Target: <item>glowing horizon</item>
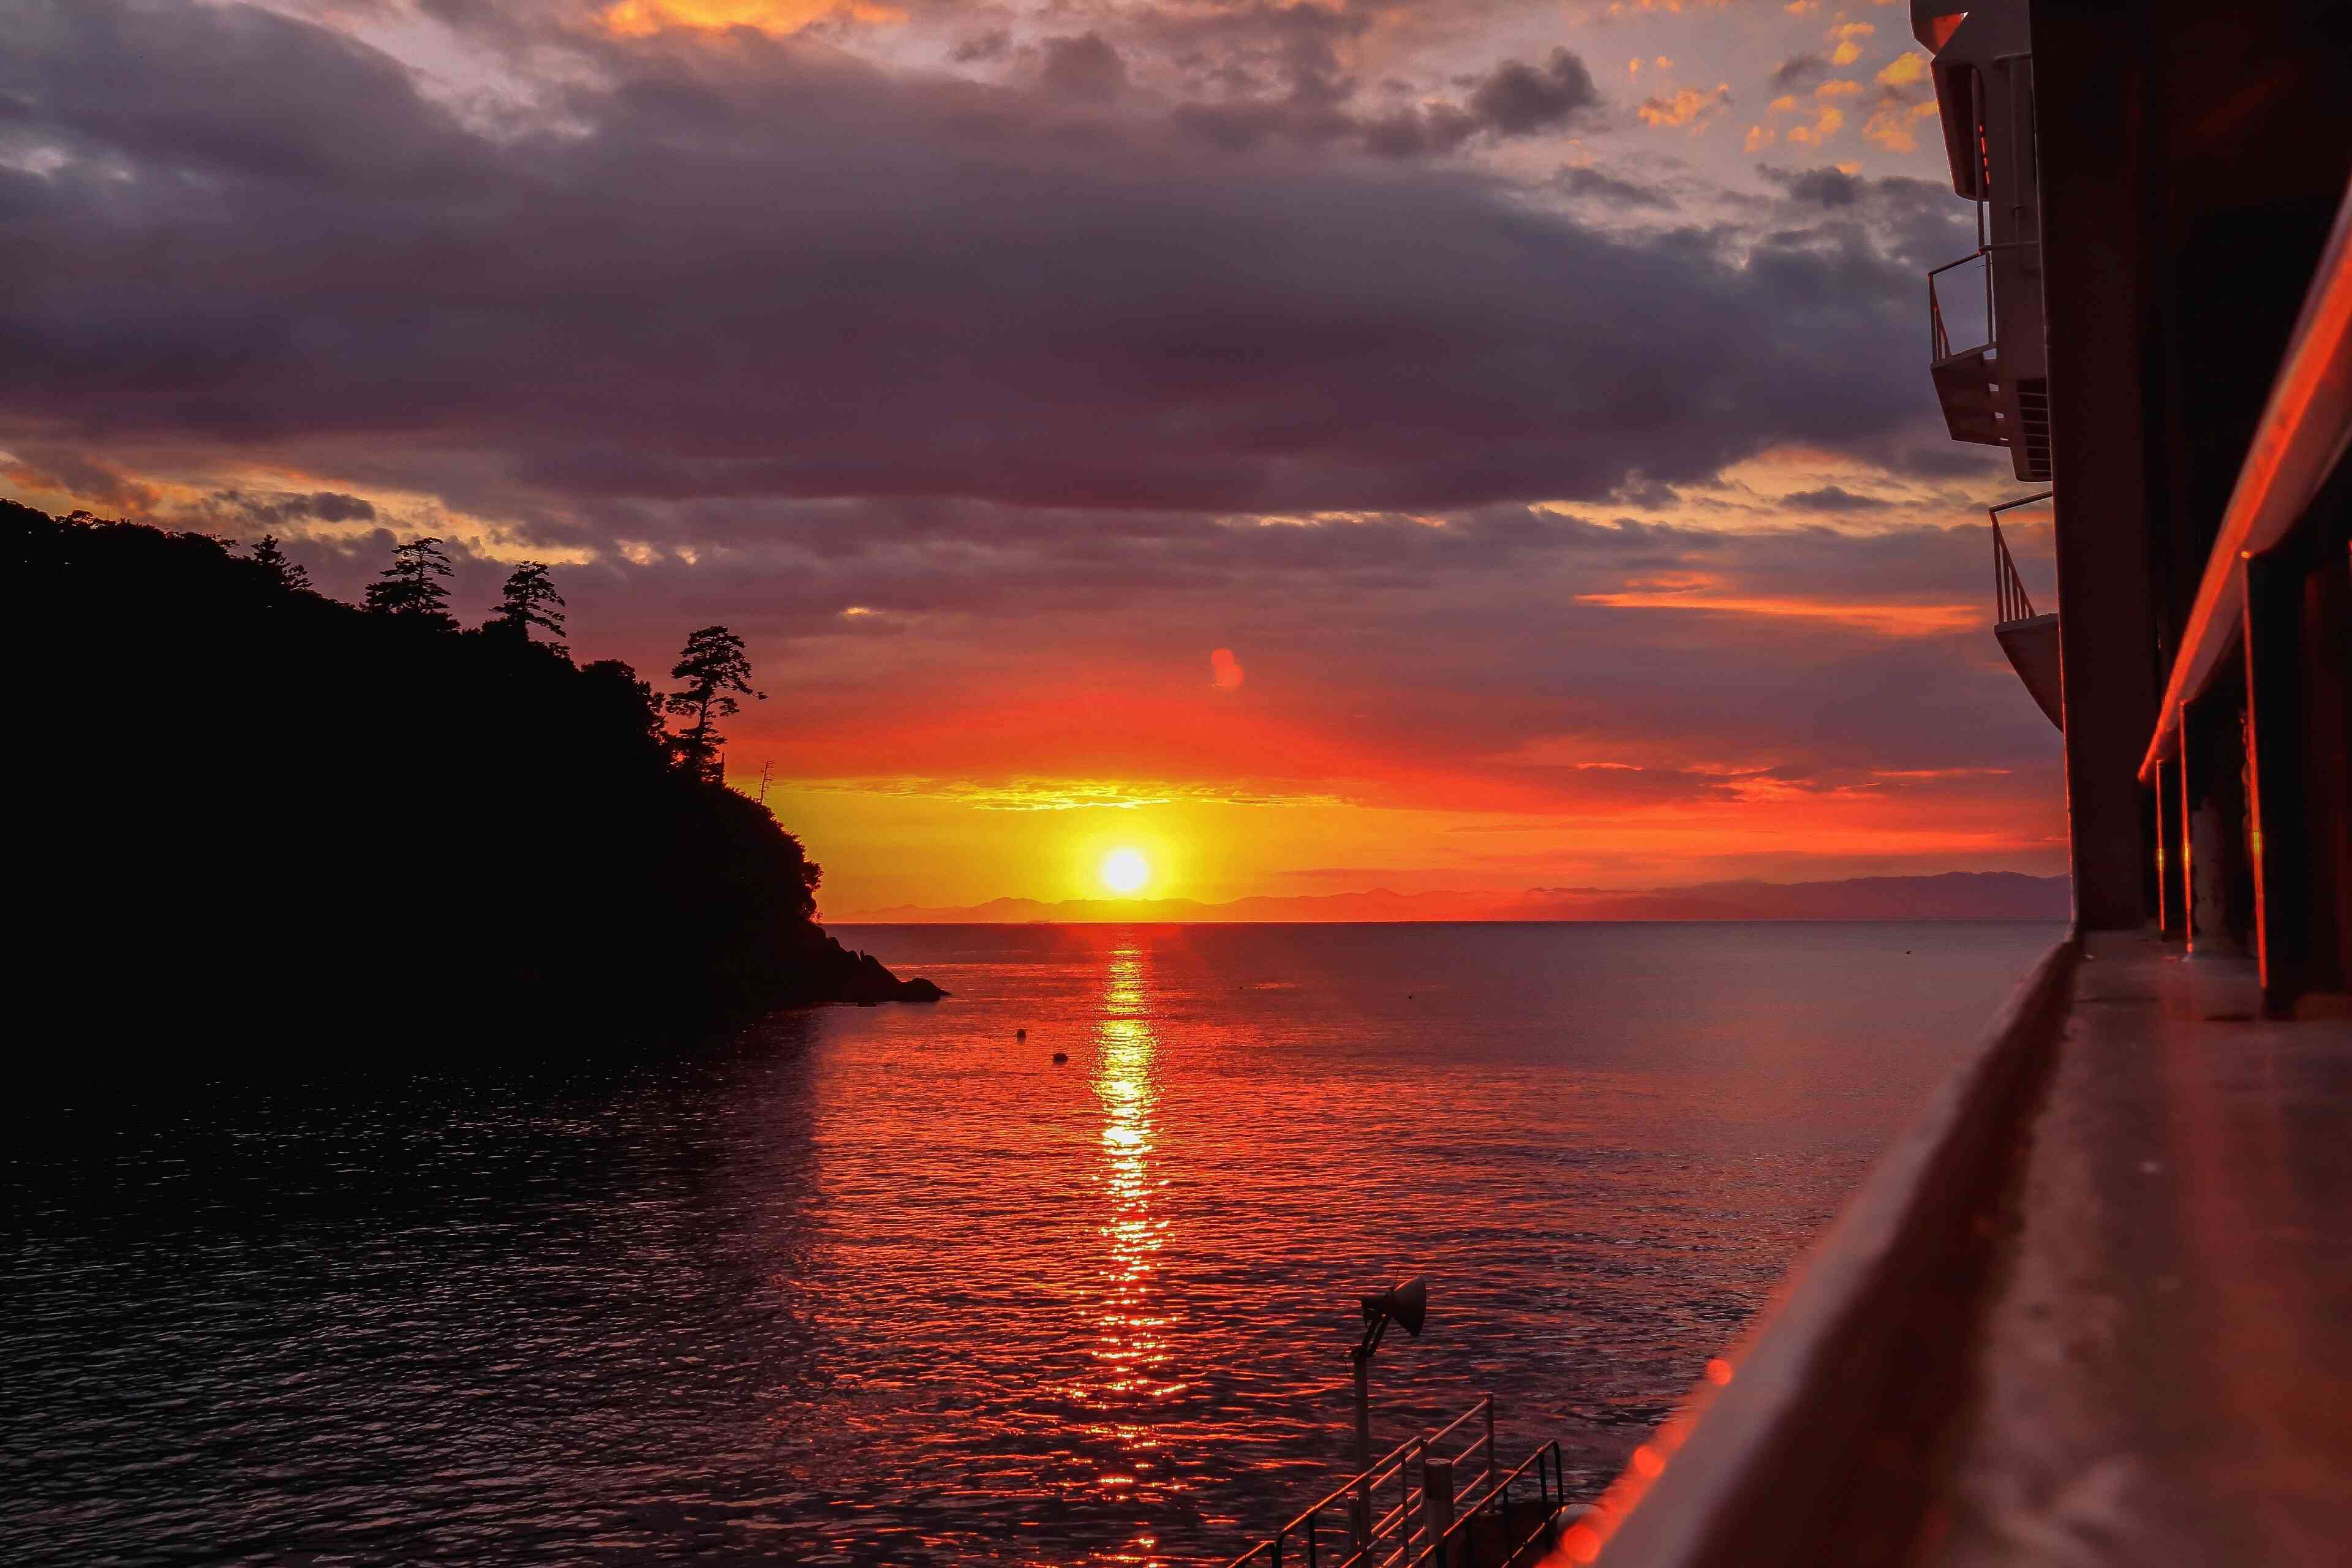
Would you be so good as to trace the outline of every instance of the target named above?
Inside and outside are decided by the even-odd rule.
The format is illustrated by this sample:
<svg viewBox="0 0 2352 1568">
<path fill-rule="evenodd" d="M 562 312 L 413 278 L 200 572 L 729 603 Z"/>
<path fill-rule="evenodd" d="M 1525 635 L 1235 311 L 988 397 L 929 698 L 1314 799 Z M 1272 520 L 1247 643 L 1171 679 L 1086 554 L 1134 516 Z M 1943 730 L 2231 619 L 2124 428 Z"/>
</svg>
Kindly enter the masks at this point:
<svg viewBox="0 0 2352 1568">
<path fill-rule="evenodd" d="M 164 7 L 78 0 L 96 26 L 34 29 L 18 118 L 26 257 L 57 258 L 0 311 L 24 363 L 0 395 L 0 495 L 248 542 L 271 533 L 324 591 L 356 601 L 395 539 L 447 540 L 457 612 L 473 625 L 517 562 L 552 567 L 577 658 L 622 659 L 659 688 L 690 629 L 721 623 L 743 637 L 767 700 L 726 724 L 728 773 L 806 840 L 827 910 L 1119 896 L 1102 867 L 1123 848 L 1149 869 L 1124 895 L 1219 901 L 1257 894 L 1813 879 L 1950 869 L 2063 868 L 2059 744 L 1990 638 L 1983 507 L 2017 492 L 2000 454 L 1952 445 L 1921 364 L 1918 276 L 1974 242 L 1972 209 L 1950 195 L 1923 56 L 1899 30 L 1808 10 L 1519 5 L 1365 13 L 1360 27 L 1212 0 L 1178 26 L 1145 4 L 969 14 L 886 0 L 625 0 L 499 7 Z M 2021 511 L 2008 532 L 2039 603 L 2050 590 L 2047 525 Z M 96 79 L 170 116 L 90 116 L 70 85 Z"/>
</svg>

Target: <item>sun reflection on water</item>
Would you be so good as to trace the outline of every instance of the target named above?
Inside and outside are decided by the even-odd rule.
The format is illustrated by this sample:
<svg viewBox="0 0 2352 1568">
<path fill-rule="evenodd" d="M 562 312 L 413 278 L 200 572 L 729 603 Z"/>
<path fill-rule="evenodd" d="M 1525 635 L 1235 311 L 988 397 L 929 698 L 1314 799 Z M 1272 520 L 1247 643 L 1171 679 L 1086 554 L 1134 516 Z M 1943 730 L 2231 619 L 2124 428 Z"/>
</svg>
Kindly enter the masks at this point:
<svg viewBox="0 0 2352 1568">
<path fill-rule="evenodd" d="M 1125 1474 L 1108 1468 L 1094 1479 L 1099 1489 L 1127 1495 L 1165 1489 L 1157 1437 L 1144 1408 L 1181 1394 L 1186 1384 L 1170 1374 L 1169 1317 L 1158 1290 L 1159 1256 L 1167 1244 L 1168 1219 L 1154 1212 L 1154 1197 L 1167 1184 L 1157 1166 L 1158 1040 L 1151 1016 L 1150 959 L 1143 948 L 1122 945 L 1107 957 L 1096 1029 L 1096 1066 L 1092 1087 L 1102 1106 L 1101 1168 L 1096 1179 L 1102 1196 L 1100 1232 L 1106 1244 L 1097 1314 L 1098 1335 L 1092 1354 L 1099 1371 L 1084 1398 L 1099 1415 L 1092 1431 L 1126 1456 Z M 1153 1542 L 1139 1540 L 1139 1558 L 1149 1558 Z"/>
</svg>

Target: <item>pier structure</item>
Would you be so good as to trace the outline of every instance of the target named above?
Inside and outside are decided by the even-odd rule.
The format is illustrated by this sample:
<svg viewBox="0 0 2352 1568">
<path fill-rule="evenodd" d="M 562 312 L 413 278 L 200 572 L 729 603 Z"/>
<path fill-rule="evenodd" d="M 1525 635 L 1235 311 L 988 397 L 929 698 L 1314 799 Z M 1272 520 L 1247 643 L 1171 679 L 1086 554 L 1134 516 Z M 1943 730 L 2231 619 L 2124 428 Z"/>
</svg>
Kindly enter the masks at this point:
<svg viewBox="0 0 2352 1568">
<path fill-rule="evenodd" d="M 1488 1394 L 1442 1426 L 1410 1436 L 1331 1489 L 1229 1564 L 1229 1568 L 1529 1568 L 1555 1551 L 1572 1510 L 1566 1498 L 1562 1452 L 1557 1440 L 1543 1443 L 1507 1471 L 1496 1458 L 1493 1394 Z"/>
<path fill-rule="evenodd" d="M 1915 36 L 1928 53 L 1956 193 L 1978 204 L 1979 252 L 1929 279 L 1929 374 L 1953 437 L 2007 447 L 2015 476 L 2046 490 L 1993 508 L 1996 634 L 2027 689 L 2063 733 L 2075 920 L 1751 1330 L 1588 1513 L 1564 1524 L 1553 1563 L 1622 1568 L 2143 1563 L 2338 1564 L 2352 1536 L 2352 6 L 2335 1 L 1911 0 Z M 2052 504 L 2058 603 L 2032 603 L 2000 531 L 2010 505 Z"/>
</svg>

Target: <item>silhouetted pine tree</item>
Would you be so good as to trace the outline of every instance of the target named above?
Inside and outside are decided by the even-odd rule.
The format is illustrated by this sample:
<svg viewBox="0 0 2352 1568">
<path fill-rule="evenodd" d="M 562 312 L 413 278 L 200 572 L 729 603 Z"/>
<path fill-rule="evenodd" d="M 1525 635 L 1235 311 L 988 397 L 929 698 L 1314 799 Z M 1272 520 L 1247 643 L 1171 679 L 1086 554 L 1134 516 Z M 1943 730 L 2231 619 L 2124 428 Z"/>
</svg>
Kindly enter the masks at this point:
<svg viewBox="0 0 2352 1568">
<path fill-rule="evenodd" d="M 307 570 L 291 561 L 281 549 L 274 535 L 266 534 L 252 546 L 251 558 L 270 574 L 281 593 L 310 592 L 311 584 Z"/>
<path fill-rule="evenodd" d="M 623 660 L 595 660 L 579 668 L 584 688 L 593 694 L 593 704 L 601 715 L 609 715 L 614 728 L 643 742 L 653 754 L 668 756 L 673 751 L 661 717 L 662 701 L 648 682 L 638 679 L 633 668 Z"/>
<path fill-rule="evenodd" d="M 764 693 L 755 692 L 750 683 L 751 670 L 742 639 L 719 625 L 698 630 L 689 637 L 671 677 L 687 684 L 663 700 L 667 713 L 693 720 L 688 730 L 671 742 L 682 765 L 699 777 L 714 784 L 723 782 L 717 721 L 740 711 L 732 693 L 743 693 L 765 700 Z"/>
<path fill-rule="evenodd" d="M 568 655 L 568 648 L 562 640 L 564 634 L 563 598 L 551 584 L 547 565 L 533 562 L 521 563 L 505 581 L 501 602 L 485 623 L 485 630 L 528 642 L 531 626 L 538 626 L 552 634 L 549 647 L 557 654 Z"/>
<path fill-rule="evenodd" d="M 366 590 L 365 604 L 369 612 L 419 618 L 443 628 L 454 629 L 457 622 L 447 610 L 447 590 L 438 579 L 448 577 L 452 572 L 439 537 L 422 537 L 394 547 L 393 562 Z"/>
</svg>

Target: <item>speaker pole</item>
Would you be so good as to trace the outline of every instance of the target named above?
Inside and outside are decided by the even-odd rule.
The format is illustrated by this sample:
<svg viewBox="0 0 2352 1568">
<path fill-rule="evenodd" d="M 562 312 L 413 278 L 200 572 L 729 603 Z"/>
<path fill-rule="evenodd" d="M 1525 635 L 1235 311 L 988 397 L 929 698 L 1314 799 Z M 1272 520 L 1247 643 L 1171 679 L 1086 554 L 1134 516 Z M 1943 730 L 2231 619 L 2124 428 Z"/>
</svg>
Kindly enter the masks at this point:
<svg viewBox="0 0 2352 1568">
<path fill-rule="evenodd" d="M 1369 1472 L 1371 1463 L 1369 1403 L 1369 1371 L 1373 1336 L 1369 1334 L 1353 1354 L 1355 1402 L 1355 1466 L 1358 1475 L 1356 1496 L 1351 1505 L 1353 1545 L 1358 1553 L 1364 1552 L 1370 1545 L 1370 1510 L 1371 1505 Z"/>
</svg>

